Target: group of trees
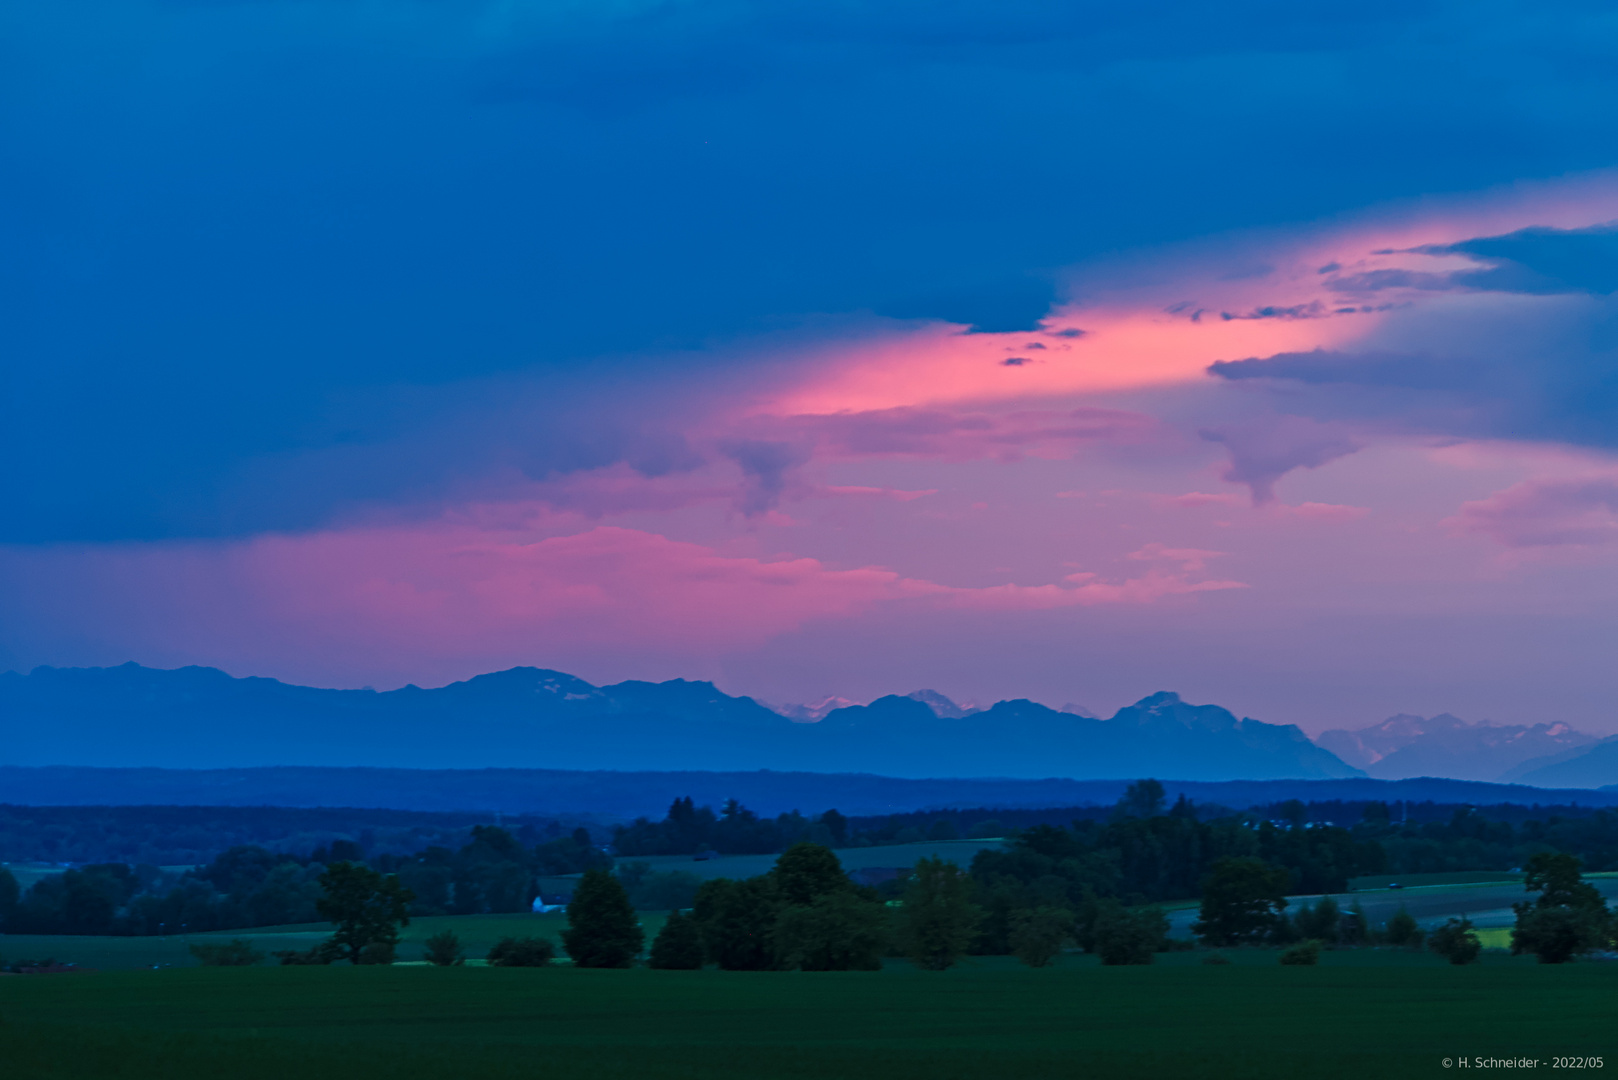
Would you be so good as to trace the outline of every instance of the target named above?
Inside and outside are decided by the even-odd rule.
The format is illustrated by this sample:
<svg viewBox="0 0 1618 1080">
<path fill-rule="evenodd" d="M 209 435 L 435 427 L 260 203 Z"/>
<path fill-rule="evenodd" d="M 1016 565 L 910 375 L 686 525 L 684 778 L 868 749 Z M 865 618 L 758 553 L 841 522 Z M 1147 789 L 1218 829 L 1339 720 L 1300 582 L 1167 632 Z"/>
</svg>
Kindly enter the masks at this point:
<svg viewBox="0 0 1618 1080">
<path fill-rule="evenodd" d="M 1165 811 L 1162 786 L 1148 779 L 1131 785 L 1107 821 L 1076 821 L 1068 829 L 1044 824 L 1023 831 L 1004 849 L 979 851 L 970 871 L 986 916 L 977 951 L 1009 953 L 1014 924 L 1029 911 L 1047 907 L 1072 913 L 1082 942 L 1089 943 L 1098 917 L 1108 926 L 1121 925 L 1118 912 L 1161 901 L 1200 895 L 1217 865 L 1237 867 L 1227 873 L 1262 873 L 1265 887 L 1281 897 L 1289 893 L 1343 891 L 1349 877 L 1381 868 L 1381 852 L 1340 827 L 1282 829 L 1266 820 L 1256 826 L 1236 816 L 1203 822 L 1194 806 L 1183 797 Z M 1136 937 L 1148 933 L 1137 925 Z"/>
<path fill-rule="evenodd" d="M 972 902 L 970 880 L 956 865 L 936 859 L 920 860 L 897 904 L 889 905 L 875 889 L 853 883 L 830 847 L 802 840 L 783 853 L 769 873 L 746 879 L 712 879 L 699 886 L 691 913 L 672 912 L 652 946 L 649 964 L 655 968 L 692 969 L 711 963 L 725 970 L 876 970 L 885 955 L 906 955 L 925 968 L 951 967 L 972 945 L 982 911 Z"/>
<path fill-rule="evenodd" d="M 710 849 L 721 854 L 764 854 L 780 852 L 803 839 L 827 846 L 842 846 L 848 839 L 847 817 L 832 808 L 812 821 L 796 811 L 781 814 L 773 819 L 763 818 L 734 799 L 727 800 L 717 814 L 709 807 L 696 807 L 691 797 L 675 798 L 662 822 L 653 822 L 643 817 L 615 830 L 613 845 L 619 856 L 689 855 Z"/>
<path fill-rule="evenodd" d="M 1295 952 L 1292 962 L 1311 963 L 1321 947 L 1372 945 L 1419 948 L 1423 943 L 1456 965 L 1476 961 L 1483 947 L 1469 918 L 1452 918 L 1426 934 L 1403 906 L 1382 928 L 1371 925 L 1357 900 L 1345 912 L 1330 895 L 1300 907 L 1289 919 L 1286 915 L 1287 871 L 1254 858 L 1221 858 L 1205 878 L 1200 918 L 1191 929 L 1208 945 L 1306 943 L 1311 950 Z M 1512 952 L 1534 954 L 1543 963 L 1563 963 L 1579 955 L 1618 944 L 1618 918 L 1608 908 L 1599 890 L 1582 879 L 1581 860 L 1572 854 L 1543 852 L 1529 859 L 1523 885 L 1538 898 L 1515 904 L 1516 924 L 1512 934 Z"/>
<path fill-rule="evenodd" d="M 1385 803 L 1371 802 L 1362 807 L 1363 818 L 1353 827 L 1356 836 L 1383 848 L 1387 872 L 1400 875 L 1486 869 L 1501 870 L 1526 866 L 1535 854 L 1552 851 L 1578 856 L 1586 868 L 1592 871 L 1618 870 L 1618 812 L 1607 810 L 1541 814 L 1537 809 L 1500 807 L 1487 810 L 1467 806 L 1455 807 L 1445 819 L 1417 822 L 1400 821 Z M 1510 819 L 1530 812 L 1535 814 L 1516 821 Z"/>
<path fill-rule="evenodd" d="M 414 892 L 413 915 L 472 914 L 526 911 L 537 892 L 537 877 L 568 875 L 611 865 L 613 859 L 594 844 L 585 828 L 528 849 L 508 831 L 496 826 L 474 826 L 468 842 L 458 850 L 436 845 L 410 856 L 386 856 L 372 861 L 380 870 L 398 874 L 402 882 Z"/>
<path fill-rule="evenodd" d="M 527 911 L 537 892 L 537 878 L 611 866 L 612 861 L 583 829 L 527 848 L 510 831 L 494 826 L 475 826 L 459 850 L 435 845 L 413 855 L 382 854 L 368 859 L 357 842 L 338 839 L 303 857 L 250 845 L 234 846 L 208 864 L 175 877 L 155 867 L 113 863 L 91 865 L 44 877 L 23 894 L 10 872 L 0 867 L 0 931 L 11 933 L 156 935 L 308 922 L 320 919 L 321 881 L 331 865 L 365 862 L 378 873 L 395 875 L 412 897 L 407 906 L 411 915 L 470 914 Z"/>
</svg>

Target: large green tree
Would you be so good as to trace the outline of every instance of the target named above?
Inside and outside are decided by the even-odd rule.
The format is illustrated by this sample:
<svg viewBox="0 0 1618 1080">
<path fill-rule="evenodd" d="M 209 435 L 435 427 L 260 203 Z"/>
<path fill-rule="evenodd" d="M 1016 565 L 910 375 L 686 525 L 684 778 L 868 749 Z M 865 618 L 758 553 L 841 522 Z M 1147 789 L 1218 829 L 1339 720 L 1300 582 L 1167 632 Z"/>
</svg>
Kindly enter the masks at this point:
<svg viewBox="0 0 1618 1080">
<path fill-rule="evenodd" d="M 1016 910 L 1011 917 L 1009 933 L 1009 948 L 1026 965 L 1033 967 L 1046 967 L 1059 956 L 1062 949 L 1076 934 L 1075 918 L 1072 912 L 1062 907 L 1043 906 Z"/>
<path fill-rule="evenodd" d="M 1525 867 L 1525 890 L 1540 893 L 1536 900 L 1513 905 L 1517 918 L 1512 937 L 1514 953 L 1534 953 L 1541 963 L 1563 963 L 1578 955 L 1600 948 L 1610 942 L 1613 936 L 1613 919 L 1600 892 L 1582 878 L 1582 863 L 1578 857 L 1567 853 L 1542 852 L 1532 857 Z"/>
<path fill-rule="evenodd" d="M 0 933 L 8 930 L 8 922 L 13 918 L 20 899 L 20 888 L 15 876 L 6 868 L 0 866 Z"/>
<path fill-rule="evenodd" d="M 414 897 L 395 875 L 384 875 L 364 864 L 339 861 L 329 864 L 318 880 L 325 894 L 315 903 L 320 915 L 335 925 L 335 931 L 327 943 L 331 951 L 358 965 L 369 947 L 372 955 L 397 948 L 400 928 L 409 922 L 409 906 Z"/>
<path fill-rule="evenodd" d="M 983 911 L 971 901 L 971 880 L 958 866 L 936 857 L 919 859 L 903 896 L 901 912 L 901 940 L 906 952 L 917 965 L 927 970 L 942 970 L 954 965 L 973 943 Z"/>
<path fill-rule="evenodd" d="M 694 900 L 693 915 L 699 925 L 707 956 L 724 970 L 771 970 L 779 966 L 774 949 L 774 928 L 782 906 L 773 879 L 768 874 L 743 880 L 713 879 L 703 883 Z"/>
<path fill-rule="evenodd" d="M 770 873 L 780 900 L 788 906 L 812 904 L 817 898 L 831 893 L 850 890 L 852 883 L 842 868 L 839 858 L 829 847 L 805 841 L 792 845 L 777 860 Z"/>
<path fill-rule="evenodd" d="M 694 919 L 676 910 L 670 912 L 662 928 L 653 941 L 647 966 L 655 969 L 678 970 L 695 970 L 703 967 L 704 953 L 701 933 Z"/>
<path fill-rule="evenodd" d="M 1191 927 L 1206 943 L 1216 946 L 1258 942 L 1268 939 L 1283 928 L 1282 910 L 1288 905 L 1285 895 L 1289 880 L 1288 870 L 1251 857 L 1225 857 L 1214 862 L 1204 880 L 1200 919 Z"/>
<path fill-rule="evenodd" d="M 875 970 L 881 967 L 880 958 L 887 939 L 887 913 L 871 890 L 857 888 L 841 867 L 840 860 L 830 848 L 811 842 L 798 842 L 780 856 L 770 874 L 774 894 L 781 905 L 771 932 L 771 950 L 779 966 L 804 970 Z"/>
<path fill-rule="evenodd" d="M 625 968 L 632 966 L 644 943 L 644 933 L 639 925 L 625 889 L 615 876 L 603 868 L 593 868 L 585 872 L 566 911 L 569 926 L 562 934 L 564 944 L 576 967 Z"/>
<path fill-rule="evenodd" d="M 779 913 L 773 933 L 773 950 L 781 967 L 807 971 L 878 970 L 887 938 L 886 910 L 881 903 L 861 895 L 852 889 L 823 893 L 810 903 L 787 907 Z"/>
</svg>

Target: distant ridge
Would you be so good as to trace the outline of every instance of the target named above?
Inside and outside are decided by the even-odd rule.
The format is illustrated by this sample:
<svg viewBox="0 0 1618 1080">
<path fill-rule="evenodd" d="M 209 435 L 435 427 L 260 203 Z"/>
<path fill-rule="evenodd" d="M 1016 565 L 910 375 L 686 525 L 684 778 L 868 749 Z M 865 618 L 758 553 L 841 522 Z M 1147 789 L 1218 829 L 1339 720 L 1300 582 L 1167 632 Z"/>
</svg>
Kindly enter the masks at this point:
<svg viewBox="0 0 1618 1080">
<path fill-rule="evenodd" d="M 1503 725 L 1468 722 L 1446 713 L 1427 718 L 1402 713 L 1373 726 L 1354 730 L 1333 729 L 1320 733 L 1315 742 L 1375 778 L 1392 779 L 1438 775 L 1459 779 L 1510 782 L 1536 767 L 1576 756 L 1597 742 L 1596 738 L 1560 722 L 1525 725 Z"/>
<path fill-rule="evenodd" d="M 480 676 L 436 689 L 409 687 L 387 692 L 308 688 L 263 678 L 235 678 L 212 668 L 151 669 L 130 663 L 114 668 L 37 668 L 28 675 L 0 673 L 0 764 L 214 768 L 276 765 L 480 768 L 499 765 L 568 770 L 780 770 L 877 774 L 907 778 L 970 777 L 1125 779 L 1149 775 L 1168 780 L 1335 778 L 1362 775 L 1292 727 L 1238 717 L 1216 705 L 1191 705 L 1169 691 L 1152 694 L 1106 721 L 1051 709 L 1028 700 L 1002 701 L 985 710 L 962 710 L 941 695 L 896 696 L 790 719 L 749 698 L 727 696 L 705 681 L 627 682 L 598 687 L 566 673 L 525 667 Z"/>
<path fill-rule="evenodd" d="M 690 795 L 700 804 L 718 805 L 731 796 L 761 813 L 774 814 L 793 809 L 814 812 L 833 807 L 855 816 L 950 808 L 1029 808 L 1112 804 L 1122 795 L 1128 780 L 904 779 L 872 775 L 795 772 L 629 772 L 504 769 L 458 770 L 290 767 L 202 770 L 53 767 L 0 767 L 0 803 L 19 805 L 167 805 L 321 807 L 660 817 L 674 797 Z M 1429 778 L 1397 781 L 1354 779 L 1203 782 L 1165 781 L 1167 795 L 1238 808 L 1295 798 L 1304 801 L 1429 801 L 1441 803 L 1618 806 L 1618 791 L 1560 790 Z"/>
<path fill-rule="evenodd" d="M 1504 780 L 1541 786 L 1618 787 L 1618 736 L 1613 736 L 1592 745 L 1529 761 L 1504 776 Z"/>
</svg>

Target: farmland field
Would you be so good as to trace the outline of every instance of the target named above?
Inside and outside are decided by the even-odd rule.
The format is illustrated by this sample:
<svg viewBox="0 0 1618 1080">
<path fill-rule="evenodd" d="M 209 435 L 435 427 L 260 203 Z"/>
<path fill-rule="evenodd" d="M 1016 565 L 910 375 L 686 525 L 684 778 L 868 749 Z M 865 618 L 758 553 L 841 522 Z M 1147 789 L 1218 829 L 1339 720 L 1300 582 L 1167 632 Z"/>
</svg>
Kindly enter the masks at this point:
<svg viewBox="0 0 1618 1080">
<path fill-rule="evenodd" d="M 1618 1050 L 1612 1003 L 1618 999 L 1618 965 L 1593 962 L 1551 967 L 1492 953 L 1476 966 L 1454 968 L 1425 953 L 1329 952 L 1317 968 L 1282 968 L 1272 950 L 1236 950 L 1229 966 L 1204 966 L 1198 953 L 1171 954 L 1149 967 L 1105 968 L 1078 956 L 1039 971 L 1000 958 L 976 960 L 944 973 L 925 973 L 894 961 L 881 973 L 749 973 L 398 967 L 195 969 L 0 978 L 0 1055 L 6 1077 L 337 1078 L 515 1077 L 704 1080 L 708 1078 L 927 1078 L 1296 1077 L 1435 1076 L 1445 1056 L 1611 1054 Z"/>
<path fill-rule="evenodd" d="M 157 966 L 196 966 L 188 948 L 190 944 L 216 943 L 238 938 L 249 940 L 261 951 L 304 950 L 331 936 L 330 924 L 317 923 L 164 937 L 69 936 L 63 935 L 0 935 L 0 956 L 8 960 L 49 958 L 97 969 L 146 968 Z M 454 930 L 469 957 L 481 959 L 502 936 L 540 936 L 557 941 L 566 923 L 564 914 L 563 913 L 417 917 L 405 927 L 398 957 L 405 961 L 420 960 L 423 940 L 443 930 Z M 663 915 L 643 912 L 639 918 L 649 938 L 662 926 Z"/>
</svg>

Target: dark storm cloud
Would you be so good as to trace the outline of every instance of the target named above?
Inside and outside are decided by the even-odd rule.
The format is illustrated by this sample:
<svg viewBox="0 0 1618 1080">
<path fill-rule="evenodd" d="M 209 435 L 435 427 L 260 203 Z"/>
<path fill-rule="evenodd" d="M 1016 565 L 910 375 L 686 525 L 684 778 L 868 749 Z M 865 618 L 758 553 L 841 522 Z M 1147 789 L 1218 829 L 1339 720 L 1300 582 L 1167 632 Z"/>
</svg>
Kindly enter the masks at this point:
<svg viewBox="0 0 1618 1080">
<path fill-rule="evenodd" d="M 1484 265 L 1476 269 L 1435 272 L 1405 268 L 1383 269 L 1335 276 L 1325 283 L 1328 289 L 1347 294 L 1365 294 L 1391 289 L 1410 289 L 1422 291 L 1482 291 L 1542 295 L 1581 293 L 1609 295 L 1618 290 L 1618 226 L 1607 224 L 1573 229 L 1532 227 L 1497 236 L 1476 238 L 1453 244 L 1422 246 L 1411 251 L 1430 256 L 1461 255 Z M 1341 269 L 1334 264 L 1321 273 Z M 1395 254 L 1388 250 L 1376 254 Z"/>
<path fill-rule="evenodd" d="M 1284 412 L 1444 435 L 1545 440 L 1596 447 L 1618 446 L 1618 308 L 1612 299 L 1560 295 L 1535 301 L 1543 310 L 1458 310 L 1411 318 L 1380 334 L 1388 348 L 1351 352 L 1324 350 L 1214 363 L 1208 371 L 1221 380 L 1275 390 L 1271 403 Z"/>
<path fill-rule="evenodd" d="M 1607 224 L 1577 229 L 1529 228 L 1500 236 L 1479 238 L 1444 247 L 1424 249 L 1434 253 L 1453 253 L 1500 264 L 1489 269 L 1458 273 L 1457 282 L 1471 288 L 1530 293 L 1587 292 L 1606 296 L 1618 290 L 1618 226 Z"/>
</svg>

